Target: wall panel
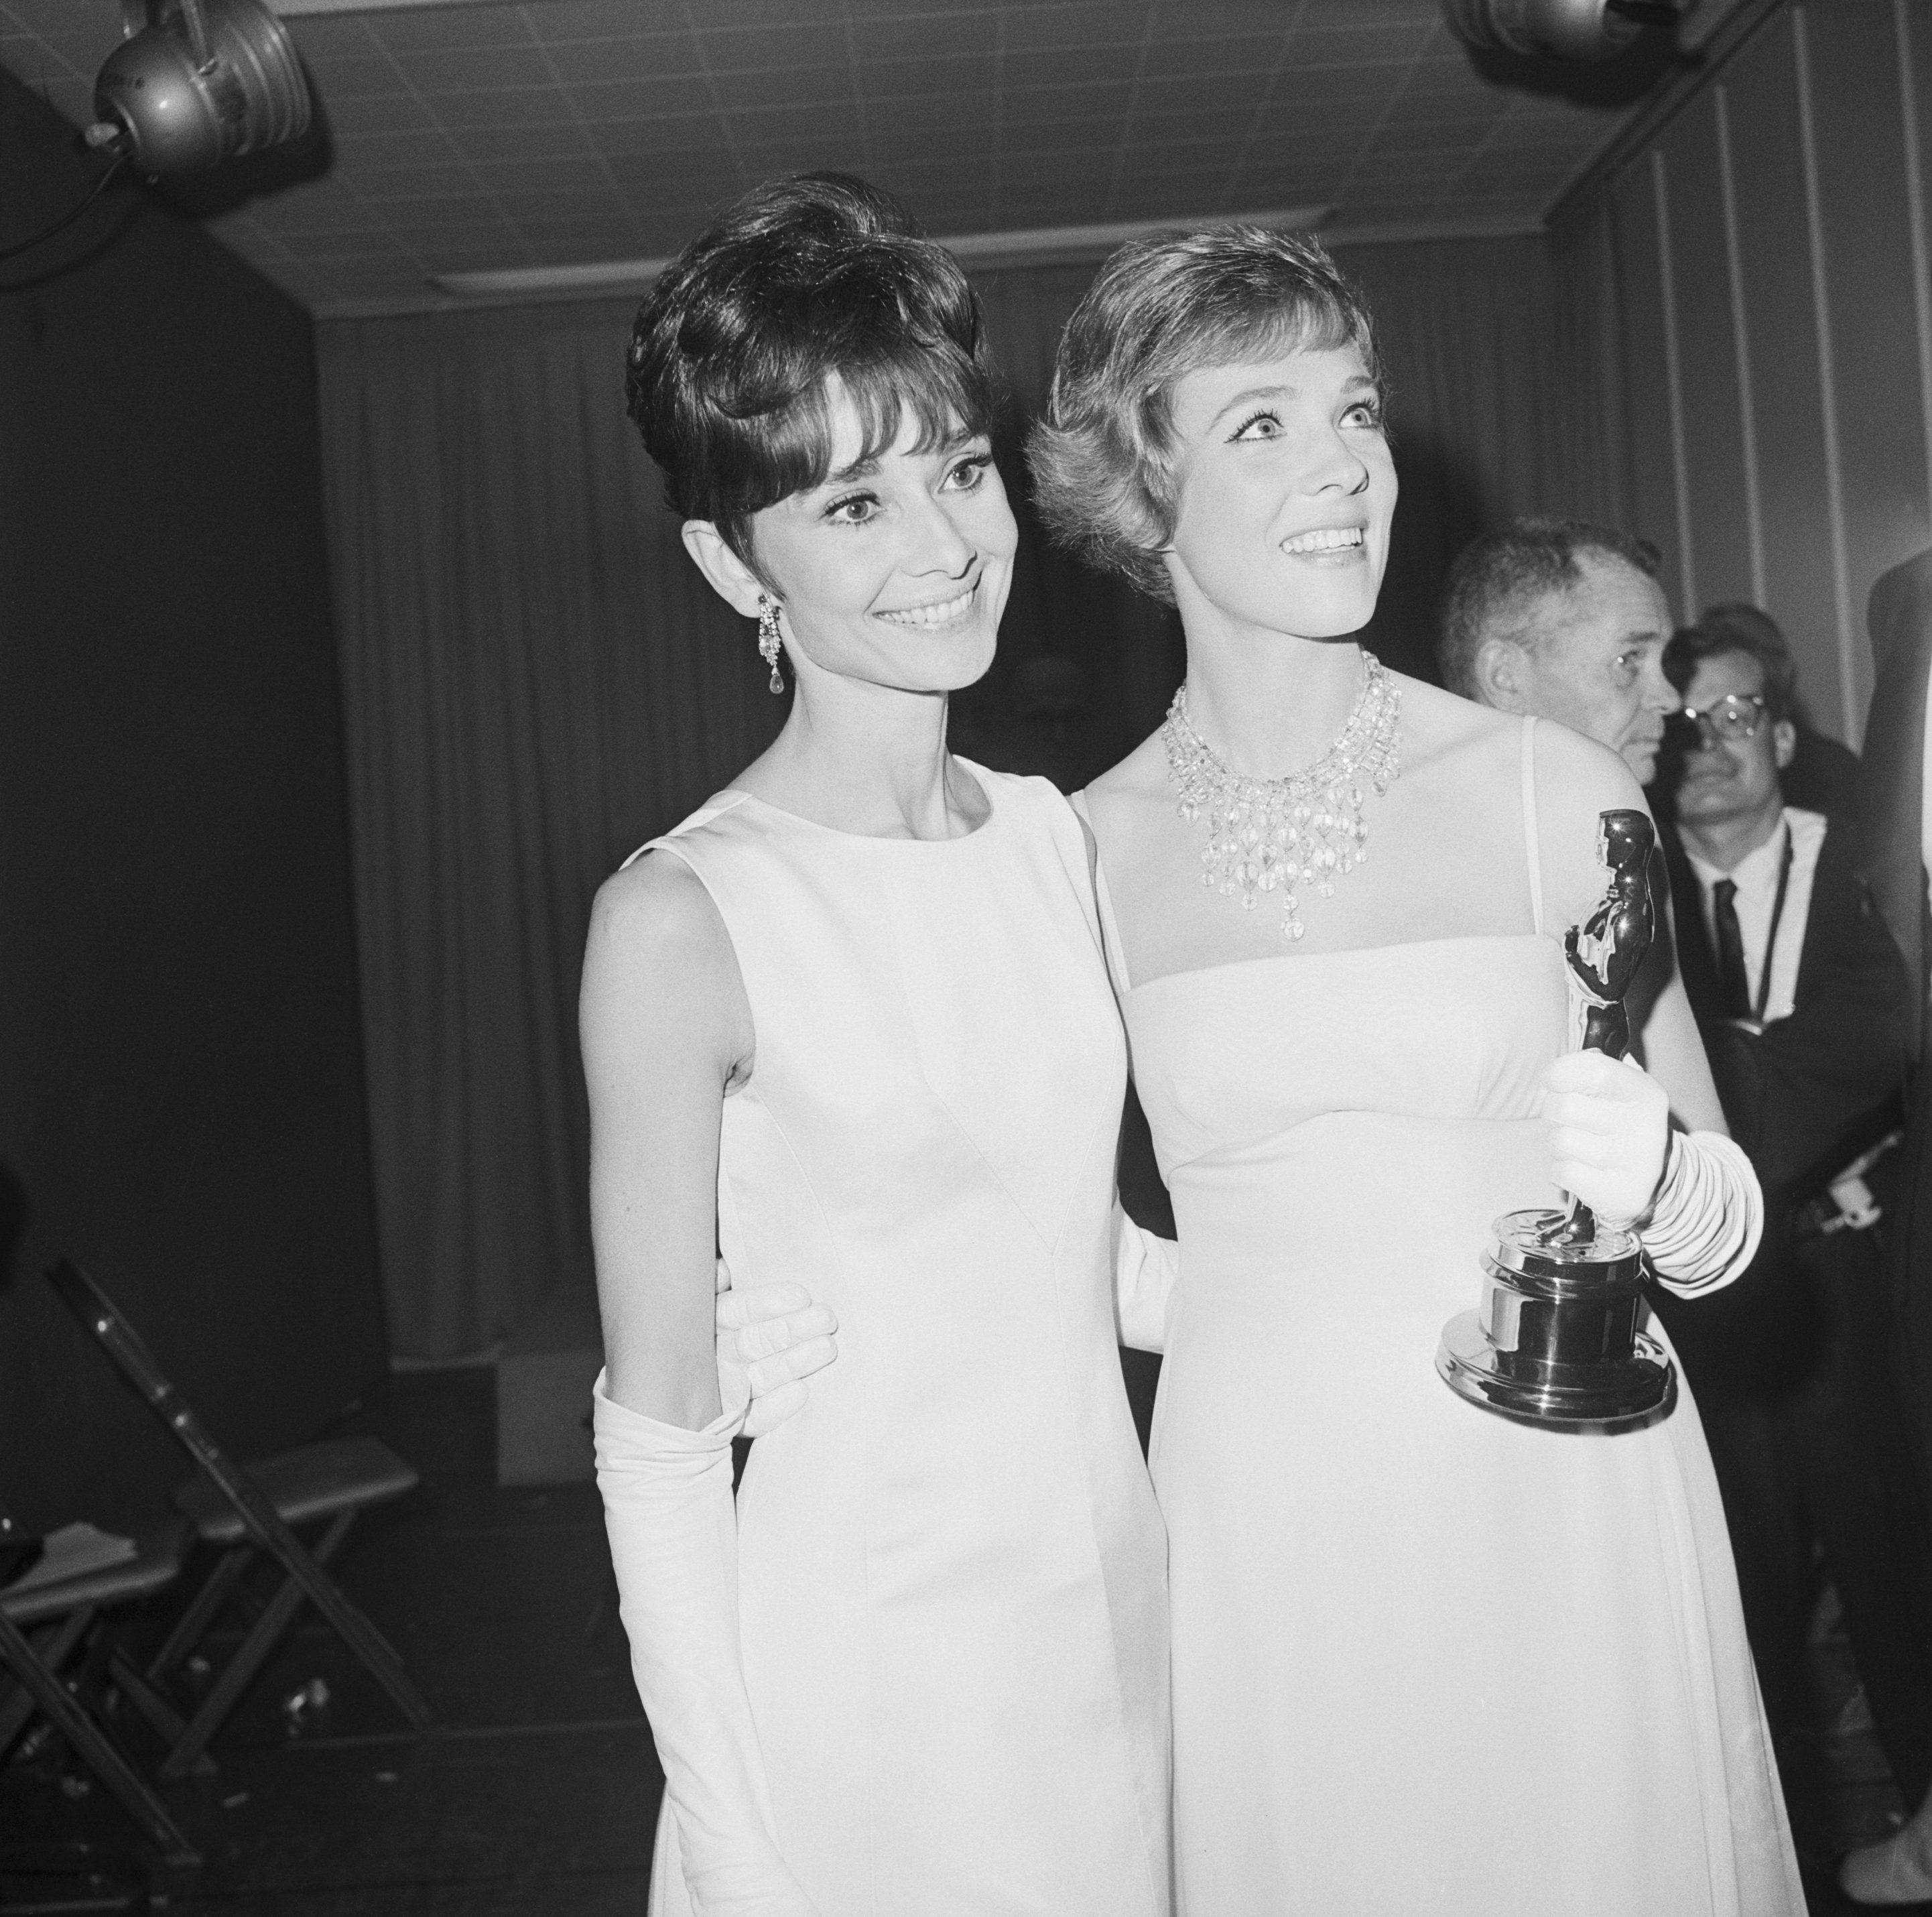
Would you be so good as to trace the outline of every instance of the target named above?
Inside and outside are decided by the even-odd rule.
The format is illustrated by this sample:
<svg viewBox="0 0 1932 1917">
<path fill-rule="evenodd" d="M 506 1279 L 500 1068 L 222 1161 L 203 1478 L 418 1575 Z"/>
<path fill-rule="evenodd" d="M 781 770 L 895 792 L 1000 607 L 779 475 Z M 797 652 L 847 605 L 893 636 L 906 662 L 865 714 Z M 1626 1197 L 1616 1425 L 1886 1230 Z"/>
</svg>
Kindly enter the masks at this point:
<svg viewBox="0 0 1932 1917">
<path fill-rule="evenodd" d="M 1681 489 L 1675 453 L 1678 436 L 1673 416 L 1673 360 L 1665 299 L 1656 169 L 1648 160 L 1631 168 L 1617 184 L 1608 213 L 1614 224 L 1616 270 L 1621 299 L 1625 411 L 1630 438 L 1628 461 L 1634 491 L 1629 529 L 1653 541 L 1664 556 L 1664 578 L 1674 601 L 1683 591 L 1680 536 Z"/>
<path fill-rule="evenodd" d="M 1793 25 L 1808 52 L 1834 367 L 1846 544 L 1856 617 L 1862 624 L 1864 595 L 1876 575 L 1924 544 L 1928 481 L 1917 350 L 1903 116 L 1897 71 L 1897 30 L 1892 5 L 1838 4 L 1800 8 Z M 1870 699 L 1868 649 L 1855 644 L 1849 652 L 1852 691 L 1858 711 Z"/>
<path fill-rule="evenodd" d="M 1786 626 L 1798 655 L 1814 718 L 1856 744 L 1871 687 L 1864 601 L 1879 575 L 1932 539 L 1932 286 L 1928 283 L 1925 190 L 1932 112 L 1932 10 L 1922 0 L 1804 0 L 1780 10 L 1650 143 L 1565 215 L 1559 254 L 1585 255 L 1590 230 L 1606 226 L 1615 236 L 1617 320 L 1624 338 L 1626 464 L 1636 482 L 1633 524 L 1670 553 L 1668 582 L 1688 612 L 1720 598 L 1757 599 Z"/>
<path fill-rule="evenodd" d="M 1798 116 L 1795 53 L 1789 34 L 1771 33 L 1756 41 L 1723 77 L 1732 165 L 1735 232 L 1749 334 L 1757 494 L 1763 541 L 1763 604 L 1776 610 L 1798 660 L 1802 684 L 1814 717 L 1836 732 L 1843 724 L 1836 603 L 1832 566 L 1820 563 L 1819 519 L 1826 454 L 1802 155 L 1790 134 Z"/>
<path fill-rule="evenodd" d="M 1706 92 L 1670 129 L 1660 150 L 1668 204 L 1671 275 L 1677 324 L 1676 347 L 1694 586 L 1687 586 L 1679 609 L 1687 617 L 1712 600 L 1748 599 L 1753 593 L 1738 350 L 1733 316 L 1724 166 L 1715 92 Z"/>
</svg>

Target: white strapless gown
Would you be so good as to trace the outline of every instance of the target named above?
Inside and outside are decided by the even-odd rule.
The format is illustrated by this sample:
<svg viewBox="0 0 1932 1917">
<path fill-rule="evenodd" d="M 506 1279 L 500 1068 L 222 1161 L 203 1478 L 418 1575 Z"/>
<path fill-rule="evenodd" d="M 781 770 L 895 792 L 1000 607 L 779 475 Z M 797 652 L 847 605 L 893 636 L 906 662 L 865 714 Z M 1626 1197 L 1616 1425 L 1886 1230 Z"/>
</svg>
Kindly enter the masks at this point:
<svg viewBox="0 0 1932 1917">
<path fill-rule="evenodd" d="M 1183 1917 L 1802 1917 L 1804 1909 L 1742 1621 L 1723 1511 L 1700 1426 L 1688 1393 L 1664 1423 L 1615 1436 L 1524 1429 L 1452 1396 L 1432 1364 L 1444 1321 L 1478 1303 L 1478 1257 L 1498 1214 L 1554 1202 L 1538 1106 L 1540 1074 L 1568 1042 L 1566 969 L 1554 939 L 1526 935 L 1460 939 L 1308 957 L 1288 954 L 1156 978 L 1123 995 L 1135 1076 L 1178 1222 L 1181 1268 L 1155 1417 L 1152 1468 L 1170 1537 L 1178 1911 Z"/>
</svg>

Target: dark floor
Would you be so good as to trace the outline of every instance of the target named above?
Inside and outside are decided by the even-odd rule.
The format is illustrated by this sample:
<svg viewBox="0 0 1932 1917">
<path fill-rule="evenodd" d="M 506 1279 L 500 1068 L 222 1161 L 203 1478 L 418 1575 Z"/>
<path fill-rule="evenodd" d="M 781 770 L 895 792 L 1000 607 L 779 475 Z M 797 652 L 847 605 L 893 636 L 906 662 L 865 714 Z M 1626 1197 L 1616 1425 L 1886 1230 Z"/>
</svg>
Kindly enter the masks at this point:
<svg viewBox="0 0 1932 1917">
<path fill-rule="evenodd" d="M 344 1429 L 374 1431 L 418 1468 L 424 1483 L 404 1501 L 369 1515 L 340 1561 L 340 1582 L 396 1645 L 439 1716 L 437 1735 L 405 1736 L 389 1704 L 323 1627 L 298 1627 L 216 1742 L 217 1775 L 169 1789 L 166 1801 L 208 1860 L 193 1880 L 155 1885 L 152 1906 L 195 1917 L 592 1917 L 642 1912 L 662 1775 L 631 1683 L 595 1489 L 508 1492 L 495 1488 L 493 1375 L 478 1370 L 409 1375 L 345 1420 Z M 92 1843 L 92 1860 L 110 1880 L 138 1873 L 141 1849 L 117 1807 L 98 1789 L 75 1798 L 54 1750 L 0 1773 L 0 1909 L 77 1909 L 73 1844 Z M 329 1690 L 329 1704 L 292 1735 L 280 1702 L 319 1677 Z"/>
<path fill-rule="evenodd" d="M 392 1381 L 344 1425 L 380 1435 L 421 1471 L 423 1485 L 405 1501 L 368 1518 L 340 1563 L 341 1581 L 400 1650 L 441 1720 L 434 1735 L 405 1735 L 387 1702 L 320 1626 L 298 1628 L 218 1741 L 218 1772 L 168 1791 L 170 1805 L 208 1858 L 194 1879 L 170 1883 L 149 1872 L 133 1828 L 99 1789 L 83 1790 L 52 1742 L 0 1771 L 0 1909 L 16 1917 L 38 1911 L 154 1908 L 200 1917 L 594 1917 L 643 1912 L 661 1775 L 631 1684 L 595 1491 L 588 1486 L 539 1492 L 495 1488 L 493 1377 L 483 1371 L 414 1374 Z M 1886 1834 L 1901 1808 L 1874 1741 L 1828 1593 L 1814 1629 L 1821 1720 L 1833 1728 L 1786 1762 L 1808 1769 L 1814 1820 L 1802 1846 L 1813 1917 L 1856 1911 L 1832 1886 L 1832 1852 Z M 292 1725 L 282 1701 L 319 1678 L 330 1691 L 328 1706 Z"/>
</svg>

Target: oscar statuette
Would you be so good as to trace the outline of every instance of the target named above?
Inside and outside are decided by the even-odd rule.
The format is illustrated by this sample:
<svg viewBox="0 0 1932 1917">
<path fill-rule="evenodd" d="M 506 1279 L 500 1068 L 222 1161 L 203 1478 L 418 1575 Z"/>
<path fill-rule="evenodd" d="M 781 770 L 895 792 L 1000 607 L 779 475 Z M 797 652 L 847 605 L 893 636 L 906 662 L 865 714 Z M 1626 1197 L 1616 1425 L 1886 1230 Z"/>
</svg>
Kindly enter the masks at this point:
<svg viewBox="0 0 1932 1917">
<path fill-rule="evenodd" d="M 1662 1348 L 1638 1329 L 1646 1279 L 1641 1243 L 1636 1233 L 1598 1224 L 1590 1209 L 1573 1196 L 1567 1209 L 1510 1212 L 1496 1221 L 1491 1245 L 1480 1261 L 1484 1277 L 1480 1306 L 1445 1326 L 1435 1363 L 1444 1382 L 1468 1402 L 1517 1422 L 1552 1429 L 1617 1430 L 1647 1424 L 1669 1414 L 1677 1398 L 1674 1368 Z M 1648 873 L 1655 829 L 1643 811 L 1616 809 L 1600 813 L 1597 855 L 1612 876 L 1605 895 L 1586 921 L 1565 934 L 1574 1002 L 1582 1009 L 1582 1046 L 1621 1059 L 1628 1053 L 1631 1035 L 1624 999 L 1656 933 Z"/>
</svg>

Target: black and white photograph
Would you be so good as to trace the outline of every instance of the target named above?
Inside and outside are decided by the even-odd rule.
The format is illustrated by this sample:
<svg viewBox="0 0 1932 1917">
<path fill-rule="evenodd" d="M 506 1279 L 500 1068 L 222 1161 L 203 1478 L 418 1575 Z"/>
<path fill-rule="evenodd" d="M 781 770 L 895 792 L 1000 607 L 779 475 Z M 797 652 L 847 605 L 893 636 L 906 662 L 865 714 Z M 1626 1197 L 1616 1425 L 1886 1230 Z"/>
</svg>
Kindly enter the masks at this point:
<svg viewBox="0 0 1932 1917">
<path fill-rule="evenodd" d="M 1932 1909 L 1932 17 L 1926 0 L 0 0 L 0 1912 L 222 1917 L 1826 1917 Z"/>
</svg>

